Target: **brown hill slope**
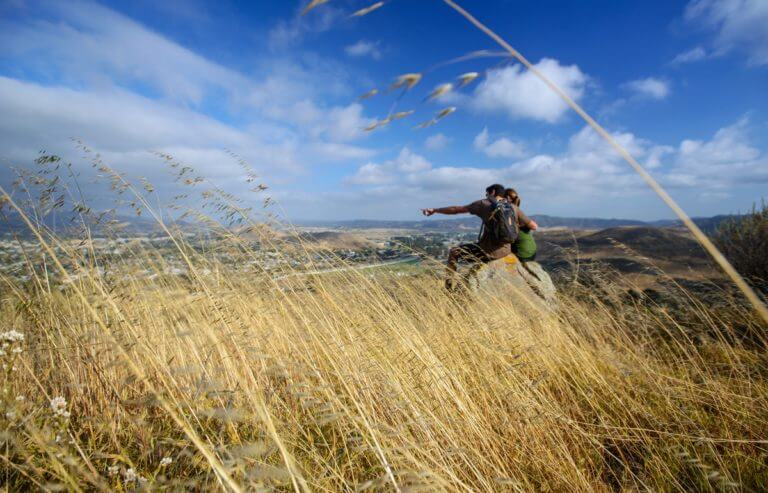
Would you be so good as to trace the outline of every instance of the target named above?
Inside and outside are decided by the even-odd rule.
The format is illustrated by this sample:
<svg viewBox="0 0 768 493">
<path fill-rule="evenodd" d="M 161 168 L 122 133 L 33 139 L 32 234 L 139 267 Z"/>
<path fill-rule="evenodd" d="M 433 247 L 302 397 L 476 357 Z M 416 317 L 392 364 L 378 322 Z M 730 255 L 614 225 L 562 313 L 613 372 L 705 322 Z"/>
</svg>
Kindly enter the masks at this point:
<svg viewBox="0 0 768 493">
<path fill-rule="evenodd" d="M 539 260 L 548 267 L 555 270 L 567 270 L 576 264 L 587 266 L 598 263 L 605 264 L 624 274 L 640 275 L 651 278 L 658 277 L 660 270 L 667 274 L 691 279 L 714 278 L 720 277 L 719 271 L 715 268 L 707 255 L 693 238 L 685 231 L 675 228 L 655 228 L 636 226 L 610 228 L 598 231 L 546 230 L 538 232 L 536 237 L 539 248 Z"/>
</svg>

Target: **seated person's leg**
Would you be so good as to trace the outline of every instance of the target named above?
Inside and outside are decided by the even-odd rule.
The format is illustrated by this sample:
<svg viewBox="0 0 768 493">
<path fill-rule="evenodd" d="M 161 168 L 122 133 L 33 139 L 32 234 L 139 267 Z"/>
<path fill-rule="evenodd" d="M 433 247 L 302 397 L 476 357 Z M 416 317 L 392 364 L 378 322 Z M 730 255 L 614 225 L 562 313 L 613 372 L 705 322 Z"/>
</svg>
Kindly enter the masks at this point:
<svg viewBox="0 0 768 493">
<path fill-rule="evenodd" d="M 446 270 L 446 287 L 453 290 L 453 277 L 457 269 L 457 265 L 458 261 L 463 260 L 475 264 L 488 262 L 488 258 L 484 251 L 476 243 L 460 244 L 450 250 Z"/>
</svg>

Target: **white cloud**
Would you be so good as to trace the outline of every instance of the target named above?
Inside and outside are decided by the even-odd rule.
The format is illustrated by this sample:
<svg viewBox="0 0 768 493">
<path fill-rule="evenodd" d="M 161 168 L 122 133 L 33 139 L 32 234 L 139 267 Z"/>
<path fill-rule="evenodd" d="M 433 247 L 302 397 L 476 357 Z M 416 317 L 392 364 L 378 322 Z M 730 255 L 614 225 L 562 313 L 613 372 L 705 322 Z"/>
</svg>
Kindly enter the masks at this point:
<svg viewBox="0 0 768 493">
<path fill-rule="evenodd" d="M 302 42 L 308 34 L 319 33 L 327 31 L 332 28 L 337 21 L 343 17 L 342 11 L 332 5 L 323 5 L 323 9 L 317 9 L 310 15 L 301 15 L 301 10 L 296 10 L 291 18 L 287 20 L 280 20 L 274 27 L 270 29 L 267 35 L 269 45 L 272 50 L 283 50 L 294 46 Z"/>
<path fill-rule="evenodd" d="M 705 59 L 708 55 L 705 49 L 701 46 L 697 46 L 687 51 L 680 53 L 670 62 L 674 65 L 697 62 L 698 61 Z"/>
<path fill-rule="evenodd" d="M 488 156 L 494 158 L 522 158 L 526 153 L 524 145 L 518 142 L 514 142 L 506 137 L 501 137 L 490 143 L 488 129 L 484 128 L 473 140 L 473 144 L 475 149 L 486 154 Z"/>
<path fill-rule="evenodd" d="M 413 158 L 413 154 L 405 148 L 397 159 L 380 164 L 367 163 L 347 182 L 355 185 L 387 186 L 393 201 L 412 201 L 434 193 L 445 198 L 433 202 L 448 203 L 450 197 L 458 203 L 480 197 L 482 189 L 490 183 L 499 182 L 518 188 L 536 207 L 556 205 L 566 207 L 577 203 L 594 212 L 597 202 L 623 201 L 647 193 L 648 189 L 639 177 L 605 141 L 589 127 L 584 127 L 570 137 L 565 151 L 555 154 L 541 154 L 517 161 L 508 166 L 493 168 L 427 164 L 410 168 L 398 166 L 399 162 Z M 649 169 L 664 186 L 678 190 L 690 190 L 697 196 L 707 193 L 723 193 L 745 184 L 768 183 L 768 156 L 749 143 L 747 132 L 748 121 L 744 119 L 735 124 L 718 130 L 710 140 L 684 140 L 677 146 L 659 145 L 628 132 L 613 132 L 612 137 Z M 396 192 L 399 186 L 408 190 L 407 197 Z"/>
<path fill-rule="evenodd" d="M 348 105 L 328 107 L 320 106 L 311 99 L 302 99 L 292 103 L 274 104 L 265 108 L 265 115 L 277 122 L 294 126 L 303 129 L 310 138 L 328 140 L 332 142 L 348 142 L 365 136 L 364 128 L 374 120 L 363 115 L 363 106 L 358 103 L 352 103 Z"/>
<path fill-rule="evenodd" d="M 20 163 L 28 160 L 40 149 L 71 154 L 73 147 L 69 141 L 71 137 L 80 138 L 101 152 L 113 156 L 116 165 L 130 165 L 129 172 L 146 165 L 151 168 L 155 165 L 148 151 L 159 150 L 188 157 L 190 164 L 195 164 L 207 175 L 220 174 L 229 169 L 237 175 L 236 163 L 224 153 L 224 149 L 232 150 L 250 162 L 262 172 L 272 176 L 296 172 L 318 163 L 371 158 L 374 150 L 346 143 L 358 130 L 361 112 L 357 104 L 331 109 L 325 117 L 321 111 L 301 129 L 292 127 L 289 122 L 282 126 L 271 123 L 256 123 L 244 128 L 236 128 L 190 109 L 154 100 L 115 88 L 100 90 L 77 90 L 61 87 L 51 87 L 0 77 L 0 147 L 4 156 Z"/>
<path fill-rule="evenodd" d="M 288 106 L 305 99 L 318 99 L 322 96 L 346 95 L 349 76 L 338 63 L 305 55 L 298 63 L 285 55 L 259 58 L 253 71 L 259 75 L 253 77 L 212 61 L 120 14 L 103 6 L 89 2 L 74 1 L 70 2 L 50 2 L 43 18 L 26 19 L 12 23 L 0 21 L 0 56 L 9 58 L 26 72 L 48 81 L 54 75 L 58 84 L 81 87 L 102 87 L 118 84 L 124 88 L 141 87 L 143 92 L 184 104 L 199 106 L 209 103 L 231 113 L 251 112 L 255 107 L 268 115 L 277 106 Z"/>
<path fill-rule="evenodd" d="M 32 78 L 58 81 L 56 86 L 3 78 L 0 111 L 8 129 L 3 136 L 3 154 L 26 159 L 42 147 L 67 149 L 69 136 L 79 137 L 105 152 L 144 152 L 150 149 L 218 147 L 242 151 L 261 164 L 295 171 L 320 162 L 370 158 L 374 151 L 349 143 L 364 136 L 361 130 L 370 122 L 359 103 L 337 106 L 323 102 L 340 95 L 348 96 L 346 71 L 336 63 L 308 55 L 295 63 L 286 55 L 259 62 L 263 67 L 257 79 L 209 60 L 121 14 L 93 2 L 49 2 L 43 18 L 26 18 L 13 23 L 0 20 L 0 56 L 12 61 Z M 219 119 L 205 115 L 199 108 L 214 106 L 228 118 Z M 210 172 L 220 168 L 217 162 L 209 161 Z M 222 123 L 234 120 L 237 124 Z"/>
<path fill-rule="evenodd" d="M 480 111 L 497 113 L 501 112 L 514 119 L 527 118 L 553 123 L 559 121 L 568 110 L 566 103 L 542 81 L 532 73 L 519 65 L 514 65 L 490 71 L 485 79 L 476 88 L 474 92 L 473 106 Z M 534 66 L 550 79 L 574 100 L 578 100 L 584 95 L 588 77 L 575 65 L 561 65 L 557 60 L 544 58 Z"/>
<path fill-rule="evenodd" d="M 447 146 L 451 139 L 440 132 L 436 134 L 431 136 L 426 139 L 424 145 L 425 148 L 432 151 L 436 151 L 443 150 Z"/>
<path fill-rule="evenodd" d="M 323 162 L 339 163 L 344 161 L 366 159 L 370 158 L 377 152 L 372 149 L 348 144 L 331 142 L 315 142 L 304 145 L 313 152 L 311 156 Z"/>
<path fill-rule="evenodd" d="M 355 174 L 346 180 L 347 183 L 357 185 L 383 185 L 392 183 L 397 179 L 390 171 L 389 166 L 369 162 L 359 168 Z"/>
<path fill-rule="evenodd" d="M 738 122 L 717 131 L 712 139 L 707 141 L 685 139 L 681 142 L 676 152 L 674 172 L 677 178 L 690 186 L 697 186 L 711 190 L 726 189 L 738 184 L 747 184 L 768 183 L 768 157 L 750 143 L 747 133 L 749 119 L 743 118 Z"/>
<path fill-rule="evenodd" d="M 192 110 L 156 101 L 121 90 L 85 91 L 59 87 L 51 87 L 0 77 L 0 145 L 4 156 L 16 163 L 28 162 L 40 148 L 72 158 L 77 154 L 69 138 L 79 138 L 112 160 L 110 164 L 133 175 L 153 173 L 157 170 L 157 162 L 149 151 L 161 151 L 171 153 L 202 170 L 211 178 L 232 178 L 241 174 L 236 162 L 226 155 L 225 148 L 239 154 L 262 172 L 274 174 L 280 171 L 289 173 L 300 168 L 296 150 L 289 138 L 265 141 L 260 134 L 229 126 Z"/>
<path fill-rule="evenodd" d="M 750 65 L 768 65 L 768 3 L 764 0 L 693 0 L 686 6 L 685 19 L 714 32 L 713 46 L 715 51 L 714 55 L 721 55 L 736 50 L 743 51 L 747 56 L 747 60 Z"/>
<path fill-rule="evenodd" d="M 232 70 L 211 62 L 191 51 L 147 29 L 130 19 L 100 5 L 75 1 L 63 3 L 53 2 L 46 4 L 50 9 L 51 20 L 38 20 L 26 23 L 0 23 L 0 52 L 17 58 L 36 69 L 50 73 L 50 67 L 56 67 L 68 80 L 77 79 L 103 83 L 104 75 L 119 79 L 125 84 L 140 82 L 146 84 L 171 98 L 198 104 L 206 91 L 214 88 L 232 92 L 245 90 L 249 84 L 247 78 Z"/>
<path fill-rule="evenodd" d="M 634 80 L 627 83 L 625 85 L 629 90 L 633 91 L 636 95 L 657 100 L 663 100 L 669 95 L 671 91 L 669 82 L 652 77 L 642 79 Z"/>
<path fill-rule="evenodd" d="M 368 56 L 376 60 L 381 59 L 381 51 L 379 48 L 379 42 L 375 42 L 364 40 L 360 40 L 353 44 L 346 46 L 344 50 L 347 55 L 353 57 L 363 57 Z"/>
<path fill-rule="evenodd" d="M 405 146 L 395 159 L 379 164 L 370 162 L 360 167 L 357 172 L 346 180 L 347 183 L 357 185 L 385 185 L 406 179 L 410 175 L 417 173 L 421 173 L 430 170 L 432 166 L 430 162 L 422 156 L 411 151 Z"/>
</svg>

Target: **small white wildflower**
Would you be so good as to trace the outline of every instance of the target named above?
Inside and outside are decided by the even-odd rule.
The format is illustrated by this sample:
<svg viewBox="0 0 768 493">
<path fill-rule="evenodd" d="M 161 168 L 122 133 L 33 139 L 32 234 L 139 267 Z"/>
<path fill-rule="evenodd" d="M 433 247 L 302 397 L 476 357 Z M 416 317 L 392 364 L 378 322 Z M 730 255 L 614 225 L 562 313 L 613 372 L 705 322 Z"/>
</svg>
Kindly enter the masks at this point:
<svg viewBox="0 0 768 493">
<path fill-rule="evenodd" d="M 160 462 L 160 467 L 165 467 L 169 465 L 173 462 L 173 459 L 170 457 L 164 457 Z"/>
<path fill-rule="evenodd" d="M 134 469 L 133 468 L 129 468 L 124 472 L 124 476 L 125 482 L 133 482 L 137 480 L 137 475 Z"/>
<path fill-rule="evenodd" d="M 14 330 L 11 330 L 0 334 L 0 339 L 10 342 L 20 342 L 24 340 L 24 334 Z"/>
<path fill-rule="evenodd" d="M 23 348 L 19 347 L 16 347 L 12 349 L 12 353 L 17 354 L 19 354 L 23 352 Z"/>
<path fill-rule="evenodd" d="M 25 401 L 25 396 L 23 395 L 18 395 L 15 400 L 18 402 L 22 402 Z"/>
<path fill-rule="evenodd" d="M 67 403 L 65 398 L 61 396 L 58 396 L 51 399 L 50 404 L 51 409 L 55 412 L 61 409 L 66 407 Z"/>
<path fill-rule="evenodd" d="M 14 419 L 16 415 L 17 414 L 13 411 L 9 411 L 5 413 L 5 417 L 8 419 Z"/>
<path fill-rule="evenodd" d="M 65 397 L 60 396 L 53 398 L 50 402 L 50 406 L 52 411 L 55 415 L 67 418 L 71 415 L 66 409 L 67 403 Z"/>
<path fill-rule="evenodd" d="M 142 485 L 143 485 L 147 484 L 148 480 L 148 479 L 142 476 L 139 476 L 138 478 L 138 482 Z"/>
<path fill-rule="evenodd" d="M 120 470 L 120 467 L 116 465 L 112 466 L 107 467 L 108 474 L 109 476 L 113 477 L 118 475 Z"/>
</svg>

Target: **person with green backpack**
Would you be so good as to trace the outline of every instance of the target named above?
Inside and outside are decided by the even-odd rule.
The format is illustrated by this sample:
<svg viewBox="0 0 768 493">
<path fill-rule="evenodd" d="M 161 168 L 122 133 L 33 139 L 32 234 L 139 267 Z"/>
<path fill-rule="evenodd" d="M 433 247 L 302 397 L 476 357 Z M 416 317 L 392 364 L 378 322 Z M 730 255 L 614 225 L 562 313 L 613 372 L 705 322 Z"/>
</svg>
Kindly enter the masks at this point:
<svg viewBox="0 0 768 493">
<path fill-rule="evenodd" d="M 519 230 L 517 239 L 512 245 L 511 250 L 517 257 L 523 263 L 536 260 L 537 246 L 532 233 L 538 227 L 535 221 L 531 220 L 528 224 L 521 224 Z M 515 189 L 509 188 L 505 190 L 505 199 L 519 210 L 521 202 L 521 200 Z"/>
<path fill-rule="evenodd" d="M 485 191 L 486 198 L 471 203 L 465 206 L 456 206 L 422 209 L 423 215 L 444 214 L 451 215 L 468 213 L 479 217 L 482 221 L 482 227 L 477 242 L 462 244 L 450 249 L 446 266 L 446 274 L 445 285 L 447 289 L 452 291 L 457 287 L 454 278 L 458 262 L 463 260 L 476 265 L 503 258 L 511 253 L 511 247 L 516 241 L 521 227 L 531 227 L 536 225 L 522 211 L 505 199 L 506 188 L 498 183 L 488 186 Z"/>
<path fill-rule="evenodd" d="M 533 230 L 539 229 L 535 221 L 531 220 L 528 225 L 520 225 L 517 239 L 511 246 L 512 253 L 516 255 L 519 261 L 517 271 L 526 282 L 548 305 L 552 309 L 557 309 L 558 303 L 556 295 L 556 288 L 549 275 L 539 263 L 535 261 L 537 250 L 537 246 L 533 236 Z M 510 188 L 505 190 L 505 200 L 519 209 L 522 200 L 514 189 Z"/>
</svg>

